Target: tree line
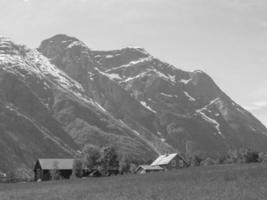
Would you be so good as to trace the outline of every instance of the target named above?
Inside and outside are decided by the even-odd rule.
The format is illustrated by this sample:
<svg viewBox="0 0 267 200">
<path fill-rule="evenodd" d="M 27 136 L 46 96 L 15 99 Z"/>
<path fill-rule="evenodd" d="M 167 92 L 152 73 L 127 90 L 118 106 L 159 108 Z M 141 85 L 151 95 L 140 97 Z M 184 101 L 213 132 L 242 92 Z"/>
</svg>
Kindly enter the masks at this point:
<svg viewBox="0 0 267 200">
<path fill-rule="evenodd" d="M 111 146 L 98 147 L 98 146 L 88 144 L 84 147 L 73 163 L 72 178 L 76 177 L 80 178 L 86 176 L 105 176 L 130 173 L 135 173 L 138 165 L 151 164 L 153 160 L 145 162 L 141 160 L 135 160 L 122 153 L 119 154 L 115 147 Z M 242 163 L 267 163 L 267 153 L 261 152 L 256 151 L 251 149 L 241 149 L 237 150 L 231 150 L 225 153 L 220 154 L 210 157 L 201 153 L 184 154 L 182 155 L 185 159 L 189 166 L 193 167 L 198 166 L 205 166 L 214 165 Z M 30 169 L 22 169 L 14 171 L 7 172 L 5 177 L 0 177 L 0 182 L 6 182 L 29 181 L 33 180 L 34 175 Z M 50 171 L 51 178 L 55 180 L 61 179 L 59 171 L 55 165 L 54 169 Z"/>
<path fill-rule="evenodd" d="M 114 146 L 106 146 L 101 148 L 97 146 L 89 144 L 85 146 L 79 156 L 74 160 L 73 169 L 73 177 L 94 176 L 106 176 L 122 174 L 127 173 L 134 173 L 140 161 L 136 161 L 129 158 L 123 154 L 119 154 Z"/>
<path fill-rule="evenodd" d="M 239 164 L 246 163 L 254 163 L 267 162 L 267 153 L 260 152 L 250 149 L 240 148 L 242 149 L 234 150 L 229 150 L 228 152 L 219 154 L 215 156 L 209 157 L 206 156 L 200 153 L 197 153 L 189 155 L 185 155 L 186 158 L 190 166 L 202 166 L 215 165 L 226 164 L 230 164 L 241 163 Z"/>
</svg>

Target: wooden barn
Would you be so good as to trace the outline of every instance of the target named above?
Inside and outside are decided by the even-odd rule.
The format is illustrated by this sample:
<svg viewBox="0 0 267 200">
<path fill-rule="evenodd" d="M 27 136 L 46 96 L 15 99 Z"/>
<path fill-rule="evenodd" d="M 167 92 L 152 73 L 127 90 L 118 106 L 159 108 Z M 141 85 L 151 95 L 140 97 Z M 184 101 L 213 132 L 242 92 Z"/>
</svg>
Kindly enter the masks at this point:
<svg viewBox="0 0 267 200">
<path fill-rule="evenodd" d="M 152 166 L 159 166 L 164 169 L 166 170 L 182 168 L 187 167 L 189 166 L 187 162 L 185 160 L 181 155 L 177 153 L 172 153 L 174 154 L 167 154 L 159 156 L 151 165 Z"/>
<path fill-rule="evenodd" d="M 139 174 L 144 174 L 152 172 L 155 172 L 164 171 L 164 169 L 162 167 L 158 166 L 142 165 L 141 165 L 136 169 L 136 173 Z"/>
<path fill-rule="evenodd" d="M 35 164 L 34 169 L 35 181 L 41 180 L 43 181 L 47 180 L 51 180 L 51 171 L 56 169 L 60 176 L 61 177 L 65 179 L 69 179 L 72 173 L 74 159 L 38 159 Z"/>
</svg>

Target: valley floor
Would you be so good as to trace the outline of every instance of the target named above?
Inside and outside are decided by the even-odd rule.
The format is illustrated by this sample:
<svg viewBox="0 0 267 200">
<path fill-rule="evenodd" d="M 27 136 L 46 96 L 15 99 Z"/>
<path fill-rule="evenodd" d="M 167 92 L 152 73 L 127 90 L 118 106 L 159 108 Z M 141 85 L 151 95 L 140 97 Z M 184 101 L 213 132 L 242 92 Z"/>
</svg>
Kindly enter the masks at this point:
<svg viewBox="0 0 267 200">
<path fill-rule="evenodd" d="M 243 165 L 228 165 L 205 167 L 191 168 L 167 172 L 153 173 L 145 175 L 130 175 L 113 177 L 97 178 L 91 178 L 78 180 L 58 181 L 53 182 L 33 183 L 0 184 L 0 200 L 90 200 L 180 200 L 262 200 L 267 199 L 267 164 L 245 164 Z"/>
</svg>

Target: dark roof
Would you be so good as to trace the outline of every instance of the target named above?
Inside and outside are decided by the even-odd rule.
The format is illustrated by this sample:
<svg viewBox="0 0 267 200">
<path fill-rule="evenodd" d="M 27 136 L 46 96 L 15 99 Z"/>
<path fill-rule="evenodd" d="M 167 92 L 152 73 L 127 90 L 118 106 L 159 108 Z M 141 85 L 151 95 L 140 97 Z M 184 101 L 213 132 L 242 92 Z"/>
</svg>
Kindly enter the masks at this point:
<svg viewBox="0 0 267 200">
<path fill-rule="evenodd" d="M 72 170 L 73 168 L 74 159 L 38 159 L 37 163 L 38 161 L 40 165 L 40 167 L 44 170 L 51 170 L 57 168 L 55 169 L 64 170 Z"/>
</svg>

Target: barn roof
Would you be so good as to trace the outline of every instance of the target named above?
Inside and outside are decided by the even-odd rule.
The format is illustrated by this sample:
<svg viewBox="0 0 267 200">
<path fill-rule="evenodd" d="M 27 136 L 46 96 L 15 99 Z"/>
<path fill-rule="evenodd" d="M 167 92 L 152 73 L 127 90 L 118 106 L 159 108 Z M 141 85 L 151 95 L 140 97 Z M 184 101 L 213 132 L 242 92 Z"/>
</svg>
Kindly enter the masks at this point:
<svg viewBox="0 0 267 200">
<path fill-rule="evenodd" d="M 42 169 L 45 170 L 51 170 L 56 168 L 60 170 L 69 170 L 73 169 L 73 165 L 74 159 L 38 159 L 38 163 L 39 162 Z"/>
<path fill-rule="evenodd" d="M 151 165 L 152 166 L 162 165 L 166 165 L 170 163 L 178 154 L 177 153 L 173 153 L 173 154 L 160 155 Z"/>
<path fill-rule="evenodd" d="M 163 168 L 159 166 L 144 165 L 143 165 L 140 165 L 138 168 L 138 169 L 141 168 L 145 170 L 163 170 Z"/>
</svg>

